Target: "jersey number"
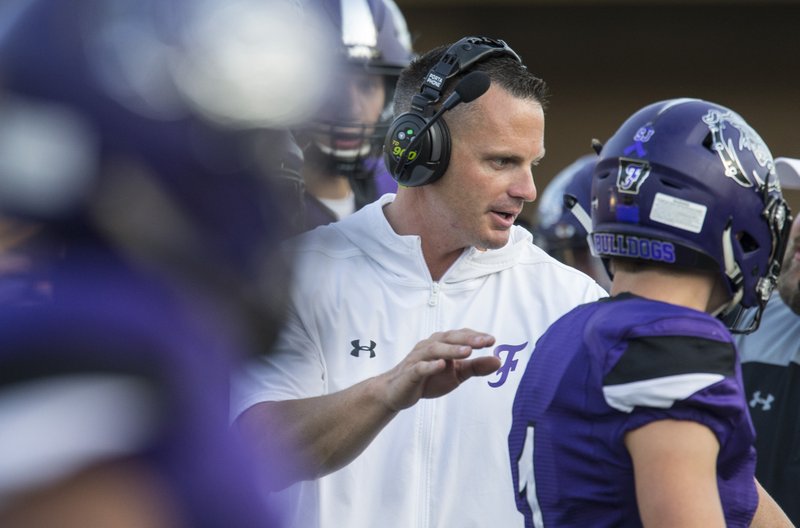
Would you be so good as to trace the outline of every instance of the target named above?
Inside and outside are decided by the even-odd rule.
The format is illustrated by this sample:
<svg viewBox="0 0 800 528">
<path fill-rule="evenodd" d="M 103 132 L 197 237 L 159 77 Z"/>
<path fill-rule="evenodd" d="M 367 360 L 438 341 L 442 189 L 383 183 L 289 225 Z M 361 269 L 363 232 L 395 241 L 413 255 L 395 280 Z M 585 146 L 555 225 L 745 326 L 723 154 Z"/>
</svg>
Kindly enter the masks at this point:
<svg viewBox="0 0 800 528">
<path fill-rule="evenodd" d="M 517 492 L 525 495 L 532 514 L 532 523 L 535 528 L 544 528 L 544 525 L 541 510 L 536 495 L 536 489 L 533 463 L 534 445 L 534 429 L 533 425 L 529 425 L 526 432 L 526 436 L 521 456 L 518 462 L 518 477 L 519 479 Z"/>
</svg>

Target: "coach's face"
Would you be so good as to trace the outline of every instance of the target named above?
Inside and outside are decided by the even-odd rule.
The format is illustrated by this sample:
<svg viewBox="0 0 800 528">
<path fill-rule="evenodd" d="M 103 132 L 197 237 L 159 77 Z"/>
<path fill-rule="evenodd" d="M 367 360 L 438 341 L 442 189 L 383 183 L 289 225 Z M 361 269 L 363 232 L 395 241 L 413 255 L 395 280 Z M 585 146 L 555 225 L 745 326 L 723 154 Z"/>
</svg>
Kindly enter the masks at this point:
<svg viewBox="0 0 800 528">
<path fill-rule="evenodd" d="M 493 84 L 485 94 L 449 119 L 452 139 L 452 151 L 449 166 L 444 176 L 433 184 L 440 198 L 443 220 L 450 225 L 452 234 L 461 238 L 461 247 L 472 246 L 487 249 L 501 248 L 507 243 L 511 228 L 525 203 L 536 199 L 532 170 L 544 155 L 544 114 L 541 105 L 534 100 L 516 98 L 503 88 Z"/>
<path fill-rule="evenodd" d="M 800 315 L 800 215 L 798 215 L 793 222 L 787 243 L 787 247 L 782 267 L 781 274 L 778 281 L 778 290 L 783 300 L 796 314 Z"/>
</svg>

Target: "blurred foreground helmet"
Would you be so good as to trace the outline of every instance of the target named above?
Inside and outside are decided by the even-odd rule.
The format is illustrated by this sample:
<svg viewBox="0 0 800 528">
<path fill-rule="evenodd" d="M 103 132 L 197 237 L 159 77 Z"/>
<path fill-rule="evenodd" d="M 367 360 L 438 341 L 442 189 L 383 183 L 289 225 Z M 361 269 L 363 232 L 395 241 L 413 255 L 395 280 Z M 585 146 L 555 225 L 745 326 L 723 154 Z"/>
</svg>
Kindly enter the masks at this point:
<svg viewBox="0 0 800 528">
<path fill-rule="evenodd" d="M 696 99 L 673 99 L 649 105 L 631 116 L 603 147 L 596 167 L 592 198 L 593 242 L 596 253 L 603 257 L 627 258 L 687 268 L 718 272 L 731 298 L 722 315 L 739 305 L 763 310 L 777 279 L 783 255 L 785 235 L 791 223 L 789 210 L 782 196 L 771 153 L 761 138 L 738 114 L 720 105 Z M 757 316 L 748 331 L 752 331 L 759 321 Z"/>
<path fill-rule="evenodd" d="M 47 225 L 49 229 L 94 234 L 139 267 L 158 274 L 217 307 L 223 316 L 253 332 L 255 350 L 266 351 L 282 319 L 289 266 L 277 255 L 276 245 L 300 226 L 302 152 L 285 127 L 298 125 L 318 110 L 333 60 L 328 54 L 327 41 L 315 32 L 320 26 L 296 1 L 216 0 L 85 0 L 76 4 L 51 0 L 7 2 L 0 43 L 0 214 Z"/>
<path fill-rule="evenodd" d="M 277 247 L 292 231 L 291 216 L 300 204 L 302 153 L 288 131 L 317 111 L 327 65 L 333 62 L 297 2 L 277 0 L 12 0 L 0 4 L 0 295 L 0 450 L 0 525 L 11 526 L 25 514 L 45 514 L 64 497 L 107 516 L 93 523 L 82 517 L 83 525 L 128 526 L 123 521 L 165 508 L 166 520 L 158 524 L 139 519 L 138 526 L 269 526 L 249 456 L 229 434 L 227 410 L 227 370 L 245 354 L 268 353 L 282 323 L 291 267 Z M 17 526 L 69 524 L 68 519 L 37 524 L 28 518 Z"/>
<path fill-rule="evenodd" d="M 368 160 L 379 153 L 391 117 L 394 88 L 401 71 L 412 59 L 411 40 L 405 20 L 394 0 L 310 0 L 309 4 L 322 13 L 326 24 L 336 36 L 334 46 L 338 54 L 336 64 L 340 66 L 340 79 L 331 87 L 327 104 L 303 135 L 307 163 L 320 167 L 325 173 L 348 177 L 352 180 L 371 178 L 374 167 Z"/>
</svg>

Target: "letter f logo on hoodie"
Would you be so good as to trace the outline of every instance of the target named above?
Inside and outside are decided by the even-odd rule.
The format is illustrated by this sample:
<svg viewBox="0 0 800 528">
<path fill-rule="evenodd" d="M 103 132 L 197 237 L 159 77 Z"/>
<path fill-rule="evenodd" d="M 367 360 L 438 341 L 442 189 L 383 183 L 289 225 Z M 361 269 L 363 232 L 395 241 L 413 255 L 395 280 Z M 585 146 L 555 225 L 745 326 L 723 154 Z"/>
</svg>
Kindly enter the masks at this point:
<svg viewBox="0 0 800 528">
<path fill-rule="evenodd" d="M 514 357 L 519 351 L 524 349 L 528 343 L 526 342 L 520 345 L 512 345 L 504 344 L 497 346 L 494 350 L 494 356 L 502 360 L 501 352 L 506 352 L 505 360 L 497 372 L 499 379 L 494 382 L 487 382 L 491 387 L 496 388 L 504 384 L 510 373 L 515 370 L 518 363 L 518 360 Z"/>
</svg>

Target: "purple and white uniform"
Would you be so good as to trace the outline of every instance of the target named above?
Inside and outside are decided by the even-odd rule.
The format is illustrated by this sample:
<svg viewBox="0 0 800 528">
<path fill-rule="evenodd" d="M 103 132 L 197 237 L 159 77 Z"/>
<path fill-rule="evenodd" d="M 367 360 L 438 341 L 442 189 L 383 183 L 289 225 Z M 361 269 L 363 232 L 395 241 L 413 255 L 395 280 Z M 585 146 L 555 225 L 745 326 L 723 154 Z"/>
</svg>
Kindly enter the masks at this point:
<svg viewBox="0 0 800 528">
<path fill-rule="evenodd" d="M 626 433 L 659 419 L 690 420 L 706 425 L 718 438 L 720 447 L 717 463 L 717 481 L 727 526 L 749 526 L 758 502 L 754 481 L 754 431 L 744 399 L 739 361 L 730 333 L 720 321 L 700 311 L 624 294 L 578 307 L 557 321 L 538 341 L 516 394 L 509 443 L 512 472 L 518 508 L 525 517 L 526 527 L 608 526 L 623 527 L 642 526 L 636 500 L 632 460 L 623 442 Z"/>
</svg>

